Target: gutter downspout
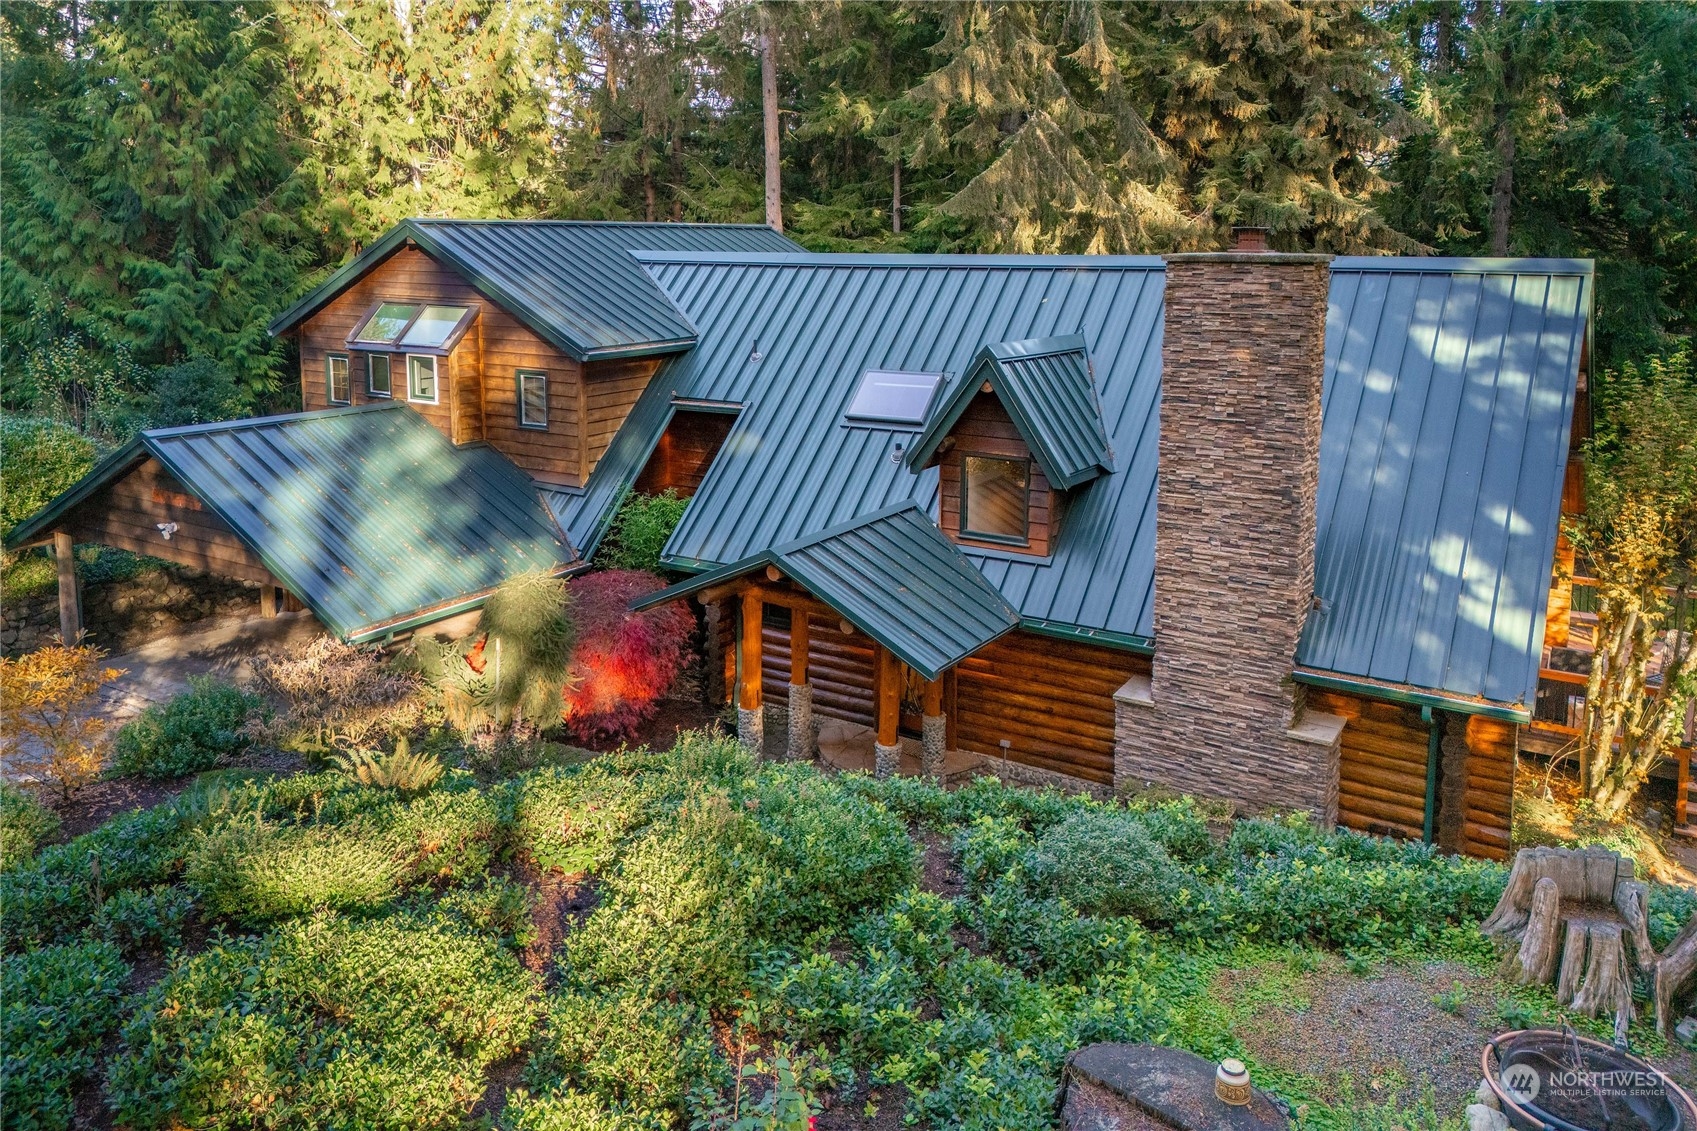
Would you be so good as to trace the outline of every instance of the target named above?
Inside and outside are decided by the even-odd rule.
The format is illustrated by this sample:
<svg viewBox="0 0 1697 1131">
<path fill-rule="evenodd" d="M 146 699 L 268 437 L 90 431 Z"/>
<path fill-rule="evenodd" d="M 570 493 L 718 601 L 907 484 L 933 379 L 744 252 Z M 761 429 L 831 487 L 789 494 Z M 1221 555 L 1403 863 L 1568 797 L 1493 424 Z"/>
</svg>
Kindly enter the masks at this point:
<svg viewBox="0 0 1697 1131">
<path fill-rule="evenodd" d="M 1425 844 L 1434 844 L 1437 806 L 1437 788 L 1440 760 L 1441 736 L 1441 723 L 1433 707 L 1424 705 L 1421 709 L 1422 720 L 1428 724 L 1428 743 L 1422 839 Z"/>
</svg>

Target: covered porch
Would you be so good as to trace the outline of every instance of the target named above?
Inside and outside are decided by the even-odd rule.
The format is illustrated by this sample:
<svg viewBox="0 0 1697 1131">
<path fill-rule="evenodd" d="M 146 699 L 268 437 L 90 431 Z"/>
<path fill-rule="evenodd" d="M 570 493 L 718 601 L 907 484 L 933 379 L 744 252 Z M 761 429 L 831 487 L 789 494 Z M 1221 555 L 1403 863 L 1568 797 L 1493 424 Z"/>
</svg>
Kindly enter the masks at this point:
<svg viewBox="0 0 1697 1131">
<path fill-rule="evenodd" d="M 645 598 L 639 609 L 688 595 L 734 613 L 732 696 L 737 708 L 739 740 L 761 754 L 799 760 L 821 759 L 843 770 L 869 770 L 882 778 L 905 772 L 947 780 L 968 777 L 982 759 L 957 747 L 953 703 L 956 692 L 955 668 L 961 661 L 1019 626 L 1017 613 L 914 504 L 909 501 L 698 576 Z M 870 708 L 865 717 L 815 719 L 815 666 L 825 668 L 834 702 Z M 838 656 L 867 656 L 869 671 L 845 673 Z M 774 674 L 784 679 L 782 702 L 767 701 Z M 783 735 L 767 734 L 768 720 L 782 720 Z"/>
</svg>

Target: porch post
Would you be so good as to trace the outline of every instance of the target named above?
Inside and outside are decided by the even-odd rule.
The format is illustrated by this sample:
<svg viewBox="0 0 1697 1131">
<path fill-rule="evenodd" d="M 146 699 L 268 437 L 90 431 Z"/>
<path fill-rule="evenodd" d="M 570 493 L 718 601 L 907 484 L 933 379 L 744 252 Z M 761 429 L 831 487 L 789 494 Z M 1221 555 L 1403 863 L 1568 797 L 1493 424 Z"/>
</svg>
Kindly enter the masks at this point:
<svg viewBox="0 0 1697 1131">
<path fill-rule="evenodd" d="M 898 771 L 901 748 L 898 730 L 900 706 L 901 682 L 899 662 L 889 649 L 880 644 L 876 648 L 875 697 L 875 776 L 881 779 L 892 777 Z"/>
<path fill-rule="evenodd" d="M 73 536 L 64 532 L 55 532 L 53 539 L 56 560 L 61 634 L 61 639 L 66 646 L 74 646 L 82 631 L 80 599 L 74 554 Z"/>
<path fill-rule="evenodd" d="M 788 732 L 787 757 L 791 761 L 811 760 L 813 756 L 812 705 L 812 689 L 808 681 L 809 629 L 808 615 L 805 609 L 797 607 L 791 609 L 790 652 L 790 681 L 788 689 Z"/>
<path fill-rule="evenodd" d="M 738 680 L 738 740 L 757 755 L 762 753 L 764 737 L 762 691 L 763 602 L 756 589 L 746 589 L 741 596 L 742 628 L 739 649 Z"/>
<path fill-rule="evenodd" d="M 260 614 L 262 618 L 275 618 L 279 613 L 278 587 L 268 582 L 260 586 Z"/>
<path fill-rule="evenodd" d="M 947 721 L 942 708 L 943 694 L 942 679 L 940 675 L 938 679 L 925 681 L 923 691 L 922 742 L 921 772 L 926 776 L 939 779 L 943 776 L 945 752 L 947 744 Z"/>
</svg>

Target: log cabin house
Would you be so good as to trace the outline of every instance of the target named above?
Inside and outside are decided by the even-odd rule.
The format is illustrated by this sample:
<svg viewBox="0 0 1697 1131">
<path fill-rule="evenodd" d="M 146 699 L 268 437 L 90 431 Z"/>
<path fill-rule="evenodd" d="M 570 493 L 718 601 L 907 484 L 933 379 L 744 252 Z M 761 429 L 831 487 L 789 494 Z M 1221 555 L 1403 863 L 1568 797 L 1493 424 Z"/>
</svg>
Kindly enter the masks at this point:
<svg viewBox="0 0 1697 1131">
<path fill-rule="evenodd" d="M 1017 780 L 1105 792 L 1167 787 L 1498 858 L 1507 854 L 1517 747 L 1539 684 L 1558 524 L 1590 333 L 1593 271 L 1589 261 L 1330 257 L 1255 250 L 1158 256 L 911 256 L 807 254 L 768 229 L 732 226 L 410 220 L 397 227 L 272 325 L 299 342 L 304 415 L 153 433 L 16 531 L 8 543 L 116 537 L 100 519 L 118 493 L 133 501 L 124 534 L 161 556 L 196 548 L 209 568 L 242 569 L 292 594 L 349 639 L 388 639 L 477 603 L 504 570 L 584 568 L 628 492 L 674 488 L 692 499 L 662 558 L 683 579 L 649 600 L 695 600 L 743 741 L 776 756 L 813 757 L 824 733 L 877 769 L 949 774 L 978 766 Z M 478 563 L 425 591 L 412 578 L 451 559 Z M 366 442 L 401 470 L 364 481 Z M 277 514 L 298 515 L 290 554 L 277 548 Z M 178 522 L 170 548 L 149 540 L 158 519 Z M 333 453 L 316 450 L 321 429 L 345 431 Z M 382 552 L 397 525 L 409 533 L 402 551 Z M 350 586 L 385 599 L 342 600 Z"/>
</svg>

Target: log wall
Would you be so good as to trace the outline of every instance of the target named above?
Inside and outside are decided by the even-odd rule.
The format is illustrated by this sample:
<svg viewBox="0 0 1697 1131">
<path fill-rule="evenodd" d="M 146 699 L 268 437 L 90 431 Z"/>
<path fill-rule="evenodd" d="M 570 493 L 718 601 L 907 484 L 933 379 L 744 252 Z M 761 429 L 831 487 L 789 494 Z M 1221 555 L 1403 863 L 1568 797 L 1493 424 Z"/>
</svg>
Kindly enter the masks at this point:
<svg viewBox="0 0 1697 1131">
<path fill-rule="evenodd" d="M 1105 786 L 1112 786 L 1115 733 L 1114 693 L 1134 674 L 1148 675 L 1151 665 L 1147 657 L 1106 647 L 1015 631 L 957 664 L 955 706 L 958 747 L 995 758 L 1003 757 L 1000 741 L 1008 739 L 1007 759 L 1033 768 Z"/>
<path fill-rule="evenodd" d="M 736 420 L 735 414 L 694 410 L 678 410 L 663 433 L 643 470 L 635 482 L 636 491 L 652 494 L 671 489 L 686 497 L 694 494 Z"/>
<path fill-rule="evenodd" d="M 210 511 L 155 459 L 150 457 L 73 509 L 59 527 L 80 543 L 94 543 L 166 560 L 223 577 L 274 585 L 278 583 L 259 559 L 214 512 Z M 178 528 L 167 541 L 157 525 L 175 522 Z"/>
<path fill-rule="evenodd" d="M 808 629 L 809 681 L 813 687 L 813 709 L 816 714 L 869 726 L 874 722 L 874 669 L 873 642 L 862 633 L 844 634 L 835 613 L 810 615 Z M 787 702 L 790 668 L 790 629 L 769 623 L 763 625 L 762 692 L 765 702 L 783 707 Z M 803 614 L 797 609 L 791 616 Z"/>
<path fill-rule="evenodd" d="M 979 393 L 950 433 L 953 443 L 939 458 L 940 528 L 949 536 L 962 544 L 1048 555 L 1052 539 L 1052 516 L 1055 495 L 1009 415 L 993 394 Z M 983 455 L 1030 460 L 1028 503 L 1028 545 L 1021 547 L 993 541 L 982 541 L 963 536 L 960 527 L 962 456 Z"/>
</svg>

